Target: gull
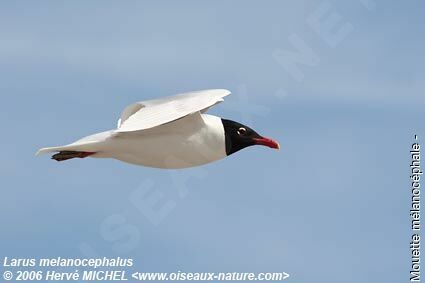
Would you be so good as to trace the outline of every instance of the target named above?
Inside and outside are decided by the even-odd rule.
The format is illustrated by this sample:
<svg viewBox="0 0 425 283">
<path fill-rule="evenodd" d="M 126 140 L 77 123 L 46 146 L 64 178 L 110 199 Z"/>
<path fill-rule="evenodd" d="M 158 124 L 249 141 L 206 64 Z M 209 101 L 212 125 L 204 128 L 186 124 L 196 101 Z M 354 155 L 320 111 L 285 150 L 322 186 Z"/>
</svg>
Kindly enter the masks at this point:
<svg viewBox="0 0 425 283">
<path fill-rule="evenodd" d="M 210 108 L 224 100 L 231 92 L 225 89 L 211 89 L 207 90 L 193 91 L 162 98 L 138 102 L 126 107 L 122 113 L 116 129 L 91 135 L 65 146 L 41 148 L 36 154 L 55 153 L 51 158 L 57 161 L 63 161 L 75 158 L 113 158 L 127 163 L 157 168 L 170 169 L 177 169 L 198 166 L 222 159 L 245 148 L 255 145 L 261 145 L 276 149 L 280 148 L 279 143 L 272 139 L 261 136 L 251 128 L 235 121 L 225 119 L 204 113 Z"/>
</svg>

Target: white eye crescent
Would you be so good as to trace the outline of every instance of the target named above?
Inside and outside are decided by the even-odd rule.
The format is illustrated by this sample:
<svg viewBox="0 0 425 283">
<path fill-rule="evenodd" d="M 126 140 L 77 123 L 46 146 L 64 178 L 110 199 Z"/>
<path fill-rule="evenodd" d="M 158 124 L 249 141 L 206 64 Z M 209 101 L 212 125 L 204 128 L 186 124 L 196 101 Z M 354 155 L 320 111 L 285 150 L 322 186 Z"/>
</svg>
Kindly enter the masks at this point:
<svg viewBox="0 0 425 283">
<path fill-rule="evenodd" d="M 239 134 L 237 135 L 242 135 L 242 136 L 246 134 L 247 132 L 246 128 L 242 127 L 240 128 L 239 128 L 237 132 Z"/>
</svg>

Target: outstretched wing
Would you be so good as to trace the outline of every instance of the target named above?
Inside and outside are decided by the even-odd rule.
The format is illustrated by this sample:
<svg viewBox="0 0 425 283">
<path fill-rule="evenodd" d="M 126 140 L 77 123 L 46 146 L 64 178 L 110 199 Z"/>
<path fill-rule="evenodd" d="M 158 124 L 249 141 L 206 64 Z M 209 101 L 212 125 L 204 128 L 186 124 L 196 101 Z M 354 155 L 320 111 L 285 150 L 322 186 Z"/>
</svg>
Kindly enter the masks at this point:
<svg viewBox="0 0 425 283">
<path fill-rule="evenodd" d="M 166 97 L 159 99 L 138 102 L 129 106 L 124 110 L 118 123 L 118 128 L 115 132 L 128 132 L 144 130 L 158 126 L 181 118 L 188 115 L 199 111 L 204 112 L 214 105 L 223 101 L 223 98 L 231 93 L 230 91 L 223 89 L 211 89 L 209 90 L 205 90 L 189 92 Z"/>
</svg>

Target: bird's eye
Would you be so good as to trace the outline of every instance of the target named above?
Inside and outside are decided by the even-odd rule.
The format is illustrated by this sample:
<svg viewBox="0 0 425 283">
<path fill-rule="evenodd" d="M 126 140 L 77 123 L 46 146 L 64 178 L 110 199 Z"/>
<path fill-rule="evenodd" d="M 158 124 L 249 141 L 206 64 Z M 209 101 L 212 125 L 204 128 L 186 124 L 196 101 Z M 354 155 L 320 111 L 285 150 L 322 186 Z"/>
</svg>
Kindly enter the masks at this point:
<svg viewBox="0 0 425 283">
<path fill-rule="evenodd" d="M 247 132 L 246 128 L 242 127 L 240 128 L 239 128 L 237 132 L 239 134 L 237 135 L 242 135 L 242 136 L 246 134 Z"/>
</svg>

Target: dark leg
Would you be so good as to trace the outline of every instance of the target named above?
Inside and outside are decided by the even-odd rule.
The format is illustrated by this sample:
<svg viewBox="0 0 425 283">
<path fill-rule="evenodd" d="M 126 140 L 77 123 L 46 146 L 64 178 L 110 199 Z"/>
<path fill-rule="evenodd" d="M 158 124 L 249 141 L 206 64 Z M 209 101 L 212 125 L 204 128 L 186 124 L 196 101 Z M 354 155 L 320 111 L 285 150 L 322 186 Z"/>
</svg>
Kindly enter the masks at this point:
<svg viewBox="0 0 425 283">
<path fill-rule="evenodd" d="M 89 152 L 71 151 L 62 151 L 52 156 L 52 160 L 53 159 L 57 161 L 64 161 L 69 159 L 78 158 L 85 158 L 92 155 L 96 153 L 97 152 Z"/>
</svg>

